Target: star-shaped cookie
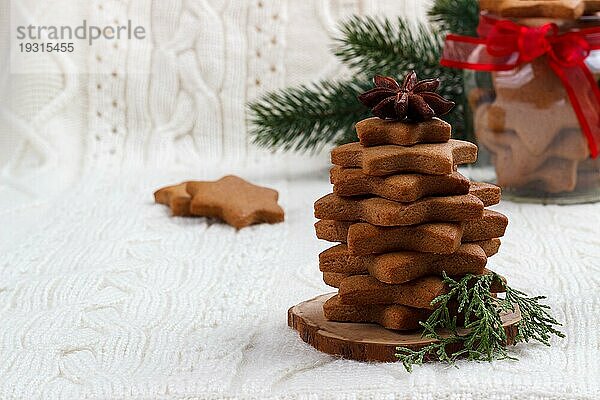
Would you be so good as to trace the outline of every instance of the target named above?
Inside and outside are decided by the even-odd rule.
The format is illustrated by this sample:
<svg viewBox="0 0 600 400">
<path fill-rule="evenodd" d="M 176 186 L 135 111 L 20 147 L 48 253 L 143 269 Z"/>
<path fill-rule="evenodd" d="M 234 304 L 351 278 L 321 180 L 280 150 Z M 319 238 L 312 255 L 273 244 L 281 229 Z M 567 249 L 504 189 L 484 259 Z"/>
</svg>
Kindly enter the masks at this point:
<svg viewBox="0 0 600 400">
<path fill-rule="evenodd" d="M 411 172 L 438 175 L 447 175 L 453 173 L 456 165 L 476 162 L 477 156 L 477 146 L 468 142 L 451 139 L 445 143 L 436 143 L 418 144 L 411 146 L 385 145 L 373 147 L 362 147 L 359 142 L 346 144 L 333 149 L 331 153 L 331 160 L 333 164 L 345 167 L 361 167 L 364 174 L 379 176 L 391 175 L 402 172 Z"/>
<path fill-rule="evenodd" d="M 186 190 L 187 181 L 179 184 L 165 187 L 158 190 L 154 193 L 155 201 L 157 203 L 166 205 L 170 207 L 173 216 L 190 216 L 190 205 L 191 197 Z"/>
<path fill-rule="evenodd" d="M 317 221 L 314 226 L 318 239 L 334 242 L 347 243 L 349 254 L 356 256 L 362 256 L 408 250 L 413 251 L 443 254 L 451 254 L 458 250 L 461 243 L 485 241 L 503 236 L 508 223 L 508 218 L 502 214 L 485 208 L 481 219 L 463 221 L 462 223 L 430 223 L 408 226 L 382 227 L 363 222 L 324 220 Z"/>
<path fill-rule="evenodd" d="M 574 189 L 577 179 L 577 169 L 580 162 L 589 156 L 588 149 L 581 132 L 574 130 L 563 132 L 548 149 L 548 154 L 539 156 L 529 153 L 518 137 L 513 133 L 509 131 L 502 133 L 493 133 L 484 129 L 478 132 L 481 143 L 492 152 L 494 158 L 499 184 L 510 187 L 522 187 L 537 182 L 546 190 L 553 192 L 570 191 Z"/>
<path fill-rule="evenodd" d="M 536 17 L 559 18 L 573 20 L 581 17 L 586 9 L 586 0 L 480 0 L 480 8 L 494 13 L 504 17 Z M 587 11 L 592 11 L 590 8 L 589 6 Z M 593 3 L 589 2 L 591 6 Z"/>
<path fill-rule="evenodd" d="M 377 304 L 399 304 L 424 309 L 433 309 L 436 307 L 431 304 L 436 297 L 447 292 L 448 290 L 441 277 L 433 276 L 428 276 L 400 284 L 386 284 L 369 275 L 353 275 L 340 279 L 338 296 L 342 304 L 362 305 Z M 490 288 L 491 293 L 505 292 L 504 285 L 499 283 L 494 282 Z M 492 272 L 488 270 L 483 270 L 484 275 Z"/>
<path fill-rule="evenodd" d="M 252 184 L 236 176 L 230 175 L 213 182 L 189 182 L 186 188 L 188 193 L 192 196 L 190 211 L 191 215 L 217 218 L 238 229 L 257 223 L 275 223 L 284 221 L 284 210 L 277 204 L 278 198 L 278 191 Z"/>
<path fill-rule="evenodd" d="M 319 267 L 321 272 L 354 275 L 361 275 L 370 274 L 380 281 L 391 284 L 397 284 L 407 282 L 424 276 L 433 275 L 441 276 L 444 271 L 450 276 L 464 275 L 468 273 L 478 274 L 484 269 L 488 257 L 483 247 L 473 243 L 463 243 L 456 252 L 449 254 L 440 254 L 409 251 L 402 251 L 366 256 L 354 256 L 349 253 L 346 244 L 340 244 L 326 250 L 319 255 Z"/>
<path fill-rule="evenodd" d="M 469 180 L 457 172 L 447 175 L 403 174 L 380 177 L 364 174 L 361 168 L 345 168 L 335 165 L 330 171 L 330 180 L 333 185 L 333 193 L 339 196 L 349 196 L 374 195 L 398 202 L 412 202 L 424 197 L 430 196 L 467 194 L 469 190 Z"/>
</svg>

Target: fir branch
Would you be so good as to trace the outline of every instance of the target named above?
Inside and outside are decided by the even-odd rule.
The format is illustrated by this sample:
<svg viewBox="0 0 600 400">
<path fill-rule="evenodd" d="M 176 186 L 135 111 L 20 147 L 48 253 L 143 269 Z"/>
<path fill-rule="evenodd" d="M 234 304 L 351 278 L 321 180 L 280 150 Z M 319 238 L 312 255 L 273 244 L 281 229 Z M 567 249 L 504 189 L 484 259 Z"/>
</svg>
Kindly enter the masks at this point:
<svg viewBox="0 0 600 400">
<path fill-rule="evenodd" d="M 467 102 L 464 94 L 463 74 L 460 70 L 441 67 L 439 62 L 442 46 L 442 31 L 457 28 L 459 33 L 465 33 L 468 27 L 476 25 L 477 10 L 476 0 L 436 0 L 430 16 L 438 26 L 429 27 L 422 23 L 411 23 L 401 18 L 394 21 L 369 17 L 353 17 L 340 26 L 341 35 L 335 39 L 334 52 L 338 58 L 357 73 L 352 80 L 344 82 L 324 81 L 308 86 L 302 86 L 269 93 L 249 104 L 252 140 L 260 146 L 300 151 L 318 150 L 325 144 L 344 143 L 357 140 L 352 124 L 359 120 L 368 117 L 369 113 L 356 99 L 356 95 L 372 87 L 369 80 L 375 73 L 398 77 L 414 69 L 420 77 L 439 77 L 441 81 L 440 95 L 453 99 L 458 105 L 445 118 L 453 127 L 455 137 L 465 137 L 467 127 L 464 114 Z"/>
<path fill-rule="evenodd" d="M 335 143 L 339 144 L 355 141 L 354 123 L 369 116 L 369 110 L 356 99 L 357 95 L 372 87 L 369 81 L 356 78 L 348 81 L 336 82 L 323 81 L 310 86 L 301 86 L 268 93 L 257 101 L 249 104 L 252 127 L 251 134 L 255 143 L 262 146 L 274 148 L 292 149 L 297 151 L 318 150 L 327 143 Z"/>
<path fill-rule="evenodd" d="M 448 292 L 437 297 L 432 303 L 436 308 L 429 318 L 420 324 L 424 327 L 423 337 L 437 340 L 433 343 L 418 350 L 414 350 L 404 347 L 398 347 L 396 355 L 410 373 L 413 365 L 419 365 L 430 359 L 453 363 L 460 358 L 478 361 L 491 361 L 499 359 L 516 359 L 509 355 L 506 348 L 507 338 L 500 316 L 502 312 L 514 311 L 515 303 L 519 308 L 523 317 L 518 326 L 519 332 L 515 342 L 536 340 L 548 345 L 551 334 L 564 338 L 564 334 L 553 327 L 561 324 L 549 314 L 549 307 L 539 303 L 544 297 L 529 297 L 522 292 L 513 289 L 504 284 L 498 274 L 488 274 L 479 276 L 468 275 L 457 281 L 443 274 L 443 279 L 448 288 Z M 506 291 L 505 298 L 495 298 L 489 290 L 494 282 L 502 283 Z M 464 321 L 462 330 L 457 327 L 457 315 L 461 315 Z M 459 349 L 448 354 L 450 347 Z M 447 334 L 442 336 L 441 331 Z"/>
<path fill-rule="evenodd" d="M 432 22 L 436 23 L 440 30 L 463 35 L 476 36 L 476 32 L 479 20 L 479 9 L 477 0 L 436 0 L 428 13 L 429 17 Z"/>
<path fill-rule="evenodd" d="M 346 65 L 369 76 L 377 74 L 397 76 L 414 69 L 419 76 L 435 76 L 440 75 L 439 57 L 441 52 L 441 42 L 437 33 L 427 29 L 423 24 L 412 23 L 400 17 L 393 23 L 387 19 L 382 20 L 374 17 L 363 17 L 355 16 L 340 25 L 341 36 L 335 38 L 334 54 Z"/>
</svg>

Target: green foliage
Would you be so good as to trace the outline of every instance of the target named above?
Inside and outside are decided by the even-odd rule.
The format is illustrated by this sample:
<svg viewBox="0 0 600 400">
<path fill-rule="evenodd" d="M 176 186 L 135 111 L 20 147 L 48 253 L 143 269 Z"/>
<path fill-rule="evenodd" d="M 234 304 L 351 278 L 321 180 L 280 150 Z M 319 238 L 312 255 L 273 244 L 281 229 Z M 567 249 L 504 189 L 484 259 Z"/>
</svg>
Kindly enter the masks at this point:
<svg viewBox="0 0 600 400">
<path fill-rule="evenodd" d="M 455 33 L 463 35 L 476 36 L 479 16 L 479 9 L 477 0 L 436 0 L 434 4 L 428 13 L 431 21 L 437 24 L 442 31 Z"/>
<path fill-rule="evenodd" d="M 544 297 L 529 297 L 523 293 L 506 286 L 497 274 L 478 275 L 467 275 L 457 281 L 444 275 L 444 281 L 448 288 L 448 292 L 437 297 L 432 303 L 436 308 L 429 318 L 420 324 L 424 327 L 423 337 L 436 339 L 437 341 L 419 350 L 414 350 L 404 347 L 398 347 L 396 355 L 410 373 L 414 365 L 419 365 L 428 360 L 438 360 L 443 362 L 452 363 L 461 358 L 478 361 L 491 361 L 499 359 L 515 359 L 508 354 L 506 347 L 507 339 L 500 316 L 501 312 L 513 312 L 515 303 L 519 308 L 523 317 L 518 326 L 519 333 L 516 342 L 534 340 L 549 345 L 550 335 L 565 336 L 553 326 L 561 325 L 549 313 L 549 306 L 539 303 Z M 490 289 L 494 283 L 504 285 L 506 292 L 505 298 L 496 298 L 491 294 Z M 458 314 L 463 319 L 463 323 L 458 325 Z M 447 333 L 441 336 L 441 332 Z"/>
<path fill-rule="evenodd" d="M 391 20 L 372 17 L 361 17 L 355 16 L 340 25 L 340 37 L 335 38 L 334 54 L 345 64 L 351 68 L 361 72 L 367 76 L 372 76 L 376 74 L 395 76 L 400 72 L 414 70 L 421 76 L 425 77 L 438 75 L 442 69 L 439 65 L 439 58 L 442 46 L 439 34 L 428 30 L 424 25 L 411 23 L 400 17 L 393 24 Z"/>
<path fill-rule="evenodd" d="M 356 137 L 353 126 L 356 121 L 369 116 L 369 110 L 356 100 L 356 94 L 364 91 L 370 88 L 370 83 L 364 80 L 354 79 L 346 82 L 331 82 L 325 81 L 309 86 L 302 86 L 269 93 L 256 102 L 250 104 L 252 128 L 252 135 L 256 143 L 266 147 L 300 151 L 311 150 L 319 150 L 325 143 L 344 143 L 354 141 Z"/>
<path fill-rule="evenodd" d="M 564 338 L 564 334 L 554 328 L 554 326 L 560 325 L 556 319 L 549 314 L 550 308 L 551 307 L 538 303 L 546 298 L 542 296 L 530 298 L 526 296 L 523 292 L 506 287 L 506 302 L 512 304 L 517 304 L 522 313 L 522 321 L 519 325 L 519 334 L 517 338 L 519 341 L 528 342 L 531 340 L 537 341 L 549 346 L 550 335 L 555 335 Z"/>
<path fill-rule="evenodd" d="M 372 86 L 371 79 L 374 74 L 390 75 L 400 79 L 410 70 L 415 70 L 420 78 L 439 77 L 442 81 L 440 94 L 455 101 L 457 105 L 453 111 L 444 118 L 454 126 L 455 136 L 460 137 L 465 129 L 464 113 L 466 101 L 463 91 L 463 78 L 462 71 L 439 66 L 444 30 L 457 28 L 461 32 L 467 31 L 469 26 L 477 23 L 477 0 L 436 0 L 430 14 L 432 19 L 440 29 L 422 24 L 411 23 L 401 18 L 394 21 L 369 17 L 354 17 L 341 24 L 339 37 L 334 39 L 334 54 L 354 72 L 353 78 L 348 80 L 328 81 L 271 92 L 249 104 L 249 118 L 252 125 L 251 134 L 255 143 L 268 148 L 302 151 L 317 150 L 326 144 L 337 144 L 355 141 L 354 123 L 368 116 L 369 112 L 355 97 Z"/>
</svg>

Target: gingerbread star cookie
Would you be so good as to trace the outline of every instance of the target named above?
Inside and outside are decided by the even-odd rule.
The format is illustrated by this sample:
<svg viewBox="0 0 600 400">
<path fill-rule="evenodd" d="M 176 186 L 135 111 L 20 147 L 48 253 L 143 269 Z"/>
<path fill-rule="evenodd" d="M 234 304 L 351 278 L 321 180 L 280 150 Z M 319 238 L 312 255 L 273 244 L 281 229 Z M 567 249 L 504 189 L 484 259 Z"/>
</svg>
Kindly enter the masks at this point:
<svg viewBox="0 0 600 400">
<path fill-rule="evenodd" d="M 428 196 L 469 194 L 469 180 L 457 172 L 447 175 L 402 174 L 381 177 L 364 174 L 361 168 L 345 168 L 335 165 L 330 171 L 330 180 L 333 185 L 333 193 L 339 196 L 360 196 L 370 194 L 398 202 L 412 202 Z"/>
<path fill-rule="evenodd" d="M 361 222 L 326 220 L 320 220 L 315 223 L 315 230 L 318 238 L 326 241 L 346 243 L 350 255 L 361 256 L 407 250 L 430 253 L 449 254 L 456 252 L 462 243 L 487 241 L 503 236 L 508 223 L 507 217 L 500 213 L 485 209 L 481 219 L 464 221 L 460 223 L 431 223 L 409 226 L 383 227 Z"/>
<path fill-rule="evenodd" d="M 186 190 L 187 181 L 179 184 L 165 187 L 158 190 L 154 193 L 155 201 L 157 203 L 166 205 L 170 207 L 173 216 L 190 216 L 190 205 L 191 197 Z"/>
<path fill-rule="evenodd" d="M 371 147 L 364 147 L 358 142 L 345 144 L 332 150 L 331 155 L 331 160 L 333 164 L 343 167 L 360 167 L 365 175 L 385 176 L 403 172 L 410 172 L 435 175 L 447 175 L 453 173 L 456 165 L 476 162 L 477 156 L 477 146 L 471 143 L 453 139 L 445 143 L 426 143 L 409 146 L 386 145 Z"/>
<path fill-rule="evenodd" d="M 325 316 L 328 320 L 342 322 L 351 322 L 376 323 L 388 329 L 399 330 L 412 330 L 420 328 L 419 321 L 425 321 L 431 313 L 430 310 L 411 307 L 398 304 L 388 305 L 351 305 L 341 303 L 338 294 L 328 300 L 323 306 L 323 311 Z"/>
<path fill-rule="evenodd" d="M 460 246 L 457 251 L 448 255 L 407 251 L 403 251 L 364 256 L 354 256 L 348 253 L 347 245 L 340 244 L 326 250 L 319 255 L 319 268 L 324 273 L 332 273 L 354 275 L 363 275 L 370 274 L 382 282 L 392 284 L 398 284 L 410 281 L 428 275 L 434 275 L 441 276 L 443 271 L 450 276 L 464 275 L 469 273 L 480 274 L 485 267 L 488 256 L 482 247 L 473 243 L 465 243 Z"/>
<path fill-rule="evenodd" d="M 480 0 L 480 8 L 494 13 L 504 17 L 536 17 L 559 18 L 573 20 L 582 16 L 586 8 L 585 0 Z"/>
<path fill-rule="evenodd" d="M 426 197 L 411 203 L 400 203 L 377 197 L 361 198 L 355 199 L 329 194 L 316 201 L 314 208 L 315 217 L 319 219 L 345 221 L 362 221 L 381 226 L 405 226 L 437 221 L 458 221 L 481 218 L 484 206 L 483 202 L 475 196 L 470 194 L 441 197 Z"/>
<path fill-rule="evenodd" d="M 373 146 L 386 144 L 405 145 L 412 145 L 420 143 L 441 143 L 446 142 L 450 139 L 451 133 L 451 125 L 444 121 L 437 118 L 418 123 L 392 120 L 384 120 L 377 117 L 373 117 L 358 122 L 355 127 L 361 145 L 366 146 Z"/>
<path fill-rule="evenodd" d="M 192 198 L 190 206 L 191 215 L 217 218 L 238 229 L 259 223 L 275 223 L 284 221 L 284 210 L 277 204 L 278 198 L 278 192 L 272 189 L 254 185 L 236 176 L 230 175 L 213 182 L 209 181 L 203 182 L 189 182 L 186 187 L 187 191 Z"/>
</svg>

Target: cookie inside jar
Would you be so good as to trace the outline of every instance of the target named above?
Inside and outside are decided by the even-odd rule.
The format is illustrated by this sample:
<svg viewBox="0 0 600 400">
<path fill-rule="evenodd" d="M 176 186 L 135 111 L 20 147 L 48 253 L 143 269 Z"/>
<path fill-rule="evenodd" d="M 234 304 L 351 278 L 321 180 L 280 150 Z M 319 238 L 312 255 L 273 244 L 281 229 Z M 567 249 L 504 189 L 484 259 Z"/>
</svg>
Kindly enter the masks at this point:
<svg viewBox="0 0 600 400">
<path fill-rule="evenodd" d="M 582 90 L 583 85 L 567 88 L 551 64 L 550 55 L 543 54 L 505 71 L 483 72 L 465 71 L 468 96 L 476 139 L 487 154 L 482 154 L 480 159 L 487 159 L 495 171 L 495 182 L 503 188 L 504 197 L 519 201 L 563 204 L 600 201 L 600 159 L 592 154 L 590 142 L 581 128 L 581 119 L 572 104 L 569 90 Z M 523 1 L 517 0 L 498 2 L 479 2 L 484 12 L 494 12 L 493 17 L 504 19 L 526 27 L 540 28 L 548 24 L 555 24 L 558 35 L 589 28 L 600 27 L 600 2 Z M 595 86 L 600 81 L 600 51 L 596 50 L 586 53 L 585 64 L 593 76 Z M 486 5 L 493 9 L 485 10 Z"/>
</svg>

